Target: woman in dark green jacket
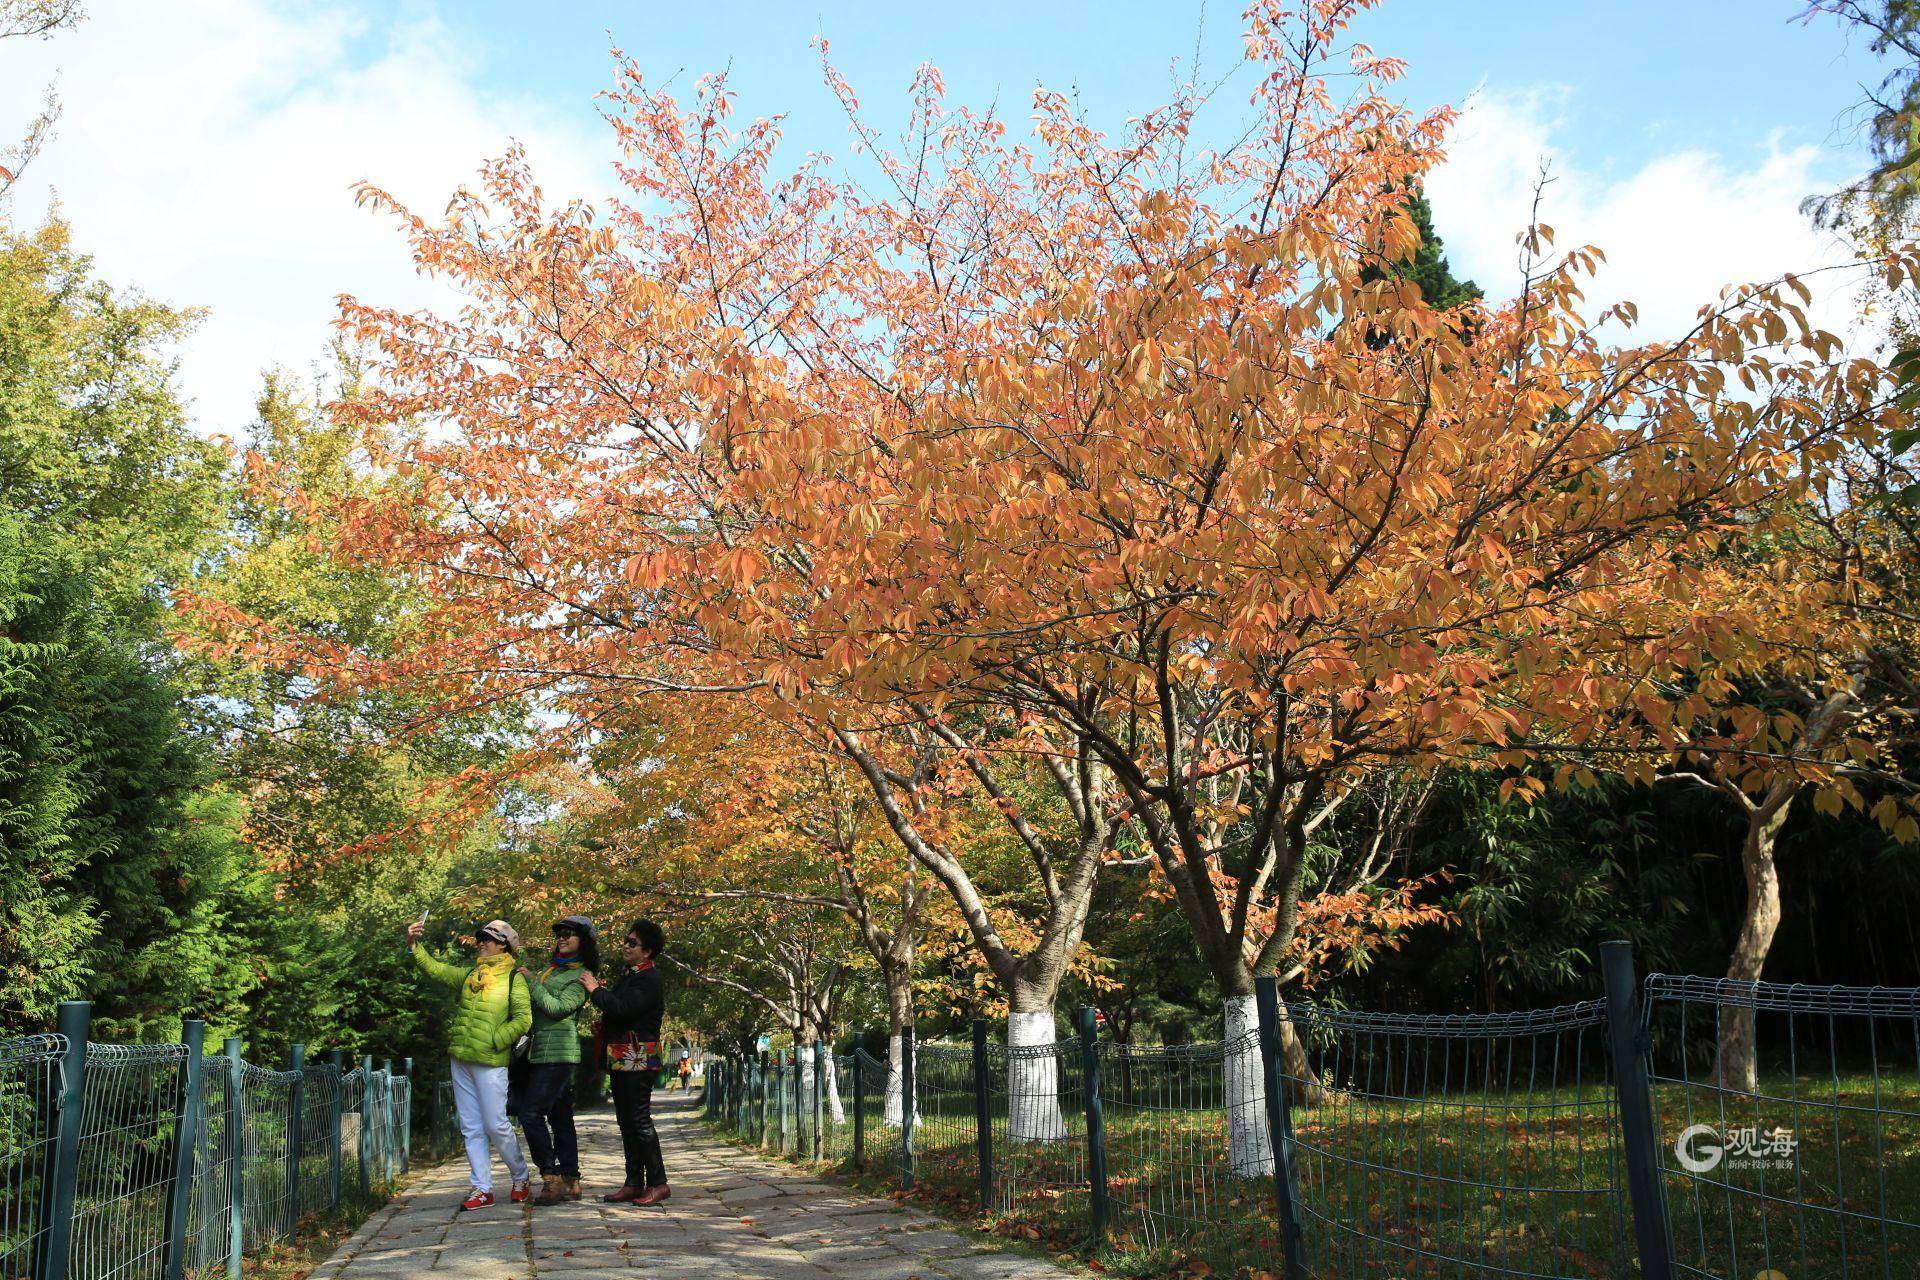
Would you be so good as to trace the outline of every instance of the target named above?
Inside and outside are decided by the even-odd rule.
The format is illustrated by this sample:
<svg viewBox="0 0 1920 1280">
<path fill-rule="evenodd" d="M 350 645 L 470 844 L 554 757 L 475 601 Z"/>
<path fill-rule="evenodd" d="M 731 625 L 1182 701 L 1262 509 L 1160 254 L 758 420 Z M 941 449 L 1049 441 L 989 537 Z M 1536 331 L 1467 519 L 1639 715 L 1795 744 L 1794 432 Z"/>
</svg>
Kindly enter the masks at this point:
<svg viewBox="0 0 1920 1280">
<path fill-rule="evenodd" d="M 570 915 L 553 924 L 554 946 L 548 968 L 540 975 L 524 969 L 532 1008 L 530 1067 L 519 1115 L 529 1154 L 544 1179 L 542 1193 L 533 1201 L 537 1205 L 552 1205 L 581 1197 L 578 1145 L 573 1106 L 573 1079 L 580 1057 L 577 1015 L 588 999 L 581 975 L 598 967 L 597 940 L 592 922 L 585 916 Z"/>
</svg>

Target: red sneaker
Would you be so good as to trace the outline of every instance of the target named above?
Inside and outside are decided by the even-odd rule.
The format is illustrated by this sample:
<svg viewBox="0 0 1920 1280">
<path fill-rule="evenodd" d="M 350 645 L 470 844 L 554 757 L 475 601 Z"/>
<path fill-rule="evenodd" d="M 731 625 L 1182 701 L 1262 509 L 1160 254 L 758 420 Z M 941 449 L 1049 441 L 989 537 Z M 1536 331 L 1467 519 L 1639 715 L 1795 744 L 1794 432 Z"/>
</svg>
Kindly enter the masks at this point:
<svg viewBox="0 0 1920 1280">
<path fill-rule="evenodd" d="M 479 1191 L 475 1190 L 464 1202 L 461 1207 L 465 1211 L 471 1211 L 494 1205 L 495 1199 L 491 1191 Z"/>
<path fill-rule="evenodd" d="M 510 1195 L 510 1202 L 516 1204 L 523 1203 L 530 1198 L 530 1181 L 520 1181 L 512 1184 Z"/>
</svg>

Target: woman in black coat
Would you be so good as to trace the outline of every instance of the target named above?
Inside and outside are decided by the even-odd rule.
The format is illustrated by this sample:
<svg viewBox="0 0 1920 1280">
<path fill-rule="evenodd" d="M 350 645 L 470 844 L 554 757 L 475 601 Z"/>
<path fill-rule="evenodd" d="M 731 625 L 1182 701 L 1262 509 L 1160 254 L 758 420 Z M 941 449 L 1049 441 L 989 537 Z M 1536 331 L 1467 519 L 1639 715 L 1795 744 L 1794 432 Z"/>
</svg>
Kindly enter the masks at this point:
<svg viewBox="0 0 1920 1280">
<path fill-rule="evenodd" d="M 602 1012 L 602 1034 L 607 1051 L 607 1064 L 626 1163 L 625 1185 L 602 1198 L 608 1202 L 652 1206 L 670 1198 L 658 1135 L 651 1114 L 651 1094 L 662 1067 L 658 1045 L 664 1008 L 662 980 L 654 961 L 664 948 L 664 932 L 655 922 L 641 918 L 628 929 L 622 947 L 623 970 L 612 984 L 600 984 L 590 972 L 581 976 L 590 1001 Z"/>
</svg>

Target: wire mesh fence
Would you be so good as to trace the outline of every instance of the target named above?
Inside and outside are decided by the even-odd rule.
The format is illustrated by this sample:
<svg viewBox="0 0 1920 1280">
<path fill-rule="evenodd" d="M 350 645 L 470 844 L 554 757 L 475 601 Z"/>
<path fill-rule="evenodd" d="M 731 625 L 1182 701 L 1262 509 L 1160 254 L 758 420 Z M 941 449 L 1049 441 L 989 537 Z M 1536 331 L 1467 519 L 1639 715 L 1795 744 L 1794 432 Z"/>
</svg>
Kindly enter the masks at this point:
<svg viewBox="0 0 1920 1280">
<path fill-rule="evenodd" d="M 858 1044 L 841 1056 L 761 1055 L 711 1063 L 706 1074 L 709 1122 L 749 1143 L 867 1171 L 1057 1247 L 1077 1244 L 1206 1260 L 1216 1272 L 1337 1280 L 1351 1277 L 1702 1280 L 1899 1280 L 1920 1275 L 1920 990 L 1780 986 L 1655 975 L 1636 982 L 1623 943 L 1603 948 L 1606 998 L 1556 1008 L 1500 1015 L 1401 1016 L 1280 1002 L 1266 985 L 1256 1027 L 1204 1045 L 1137 1046 L 1095 1041 L 1088 1010 L 1079 1035 L 1014 1046 L 990 1043 L 980 1023 L 972 1046 L 896 1037 L 883 1057 Z"/>
<path fill-rule="evenodd" d="M 917 1185 L 926 1192 L 964 1202 L 978 1193 L 978 1137 L 972 1051 L 933 1044 L 915 1045 L 914 1084 L 916 1104 L 912 1135 L 911 1174 Z"/>
<path fill-rule="evenodd" d="M 987 1047 L 985 1054 L 988 1126 L 992 1145 L 991 1200 L 992 1210 L 1006 1219 L 1039 1227 L 1052 1221 L 1087 1222 L 1091 1213 L 1084 1062 L 1078 1041 L 1057 1039 L 1053 1044 Z"/>
<path fill-rule="evenodd" d="M 1273 1257 L 1280 1247 L 1263 1090 L 1260 1086 L 1258 1036 L 1250 1033 L 1230 1042 L 1160 1047 L 1100 1046 L 1109 1171 L 1117 1243 L 1149 1250 L 1184 1247 L 1230 1261 Z M 1250 1058 L 1254 1067 L 1229 1072 L 1229 1063 L 1243 1064 Z"/>
<path fill-rule="evenodd" d="M 90 1042 L 85 1005 L 62 1008 L 62 1034 L 0 1041 L 0 1280 L 103 1280 L 238 1271 L 242 1254 L 294 1232 L 303 1216 L 326 1210 L 362 1189 L 352 1172 L 365 1154 L 369 1190 L 378 1191 L 405 1166 L 411 1109 L 410 1082 L 404 1074 L 301 1063 L 284 1072 L 245 1062 L 232 1040 L 226 1053 L 203 1054 L 197 1022 L 184 1044 L 122 1046 Z"/>
<path fill-rule="evenodd" d="M 45 1234 L 41 1211 L 47 1184 L 45 1174 L 57 1130 L 48 1122 L 61 1087 L 61 1061 L 68 1047 L 63 1035 L 38 1035 L 0 1043 L 0 1280 L 18 1280 L 31 1275 Z"/>
<path fill-rule="evenodd" d="M 1743 983 L 1654 975 L 1646 981 L 1644 1005 L 1652 1053 L 1653 1102 L 1659 1131 L 1658 1151 L 1676 1274 L 1726 1280 L 1768 1274 L 1885 1280 L 1920 1275 L 1920 991 Z"/>
<path fill-rule="evenodd" d="M 178 1045 L 126 1046 L 91 1044 L 87 1046 L 83 1110 L 71 1226 L 70 1267 L 82 1276 L 98 1278 L 160 1276 L 165 1259 L 165 1210 L 172 1183 L 175 1130 L 181 1118 L 186 1049 Z"/>
<path fill-rule="evenodd" d="M 293 1074 L 242 1064 L 244 1107 L 243 1119 L 243 1239 L 265 1242 L 287 1235 L 291 1190 L 288 1174 L 288 1144 L 293 1094 Z"/>
<path fill-rule="evenodd" d="M 895 1054 L 877 1058 L 862 1047 L 856 1053 L 863 1088 L 855 1098 L 856 1122 L 861 1138 L 861 1150 L 852 1157 L 867 1168 L 900 1168 L 904 1146 L 902 1139 L 903 1092 L 898 1069 L 890 1066 Z"/>
<path fill-rule="evenodd" d="M 1403 1017 L 1289 1006 L 1288 1014 L 1303 1043 L 1306 1070 L 1284 1073 L 1290 1105 L 1295 1192 L 1308 1265 L 1335 1274 L 1362 1276 L 1428 1275 L 1598 1277 L 1624 1274 L 1626 1239 L 1620 1188 L 1620 1131 L 1610 1075 L 1605 1004 L 1596 1002 L 1516 1015 Z"/>
<path fill-rule="evenodd" d="M 211 1272 L 229 1256 L 231 1239 L 230 1215 L 233 1203 L 232 1175 L 245 1154 L 238 1140 L 241 1125 L 234 1123 L 239 1114 L 239 1095 L 232 1087 L 237 1061 L 222 1054 L 205 1057 L 200 1082 L 200 1113 L 190 1186 L 192 1208 L 186 1223 L 186 1257 L 188 1267 L 197 1272 Z"/>
<path fill-rule="evenodd" d="M 853 1144 L 853 1120 L 850 1103 L 850 1092 L 853 1070 L 853 1054 L 830 1053 L 823 1056 L 825 1077 L 823 1085 L 825 1101 L 821 1158 L 836 1163 L 851 1157 Z"/>
</svg>

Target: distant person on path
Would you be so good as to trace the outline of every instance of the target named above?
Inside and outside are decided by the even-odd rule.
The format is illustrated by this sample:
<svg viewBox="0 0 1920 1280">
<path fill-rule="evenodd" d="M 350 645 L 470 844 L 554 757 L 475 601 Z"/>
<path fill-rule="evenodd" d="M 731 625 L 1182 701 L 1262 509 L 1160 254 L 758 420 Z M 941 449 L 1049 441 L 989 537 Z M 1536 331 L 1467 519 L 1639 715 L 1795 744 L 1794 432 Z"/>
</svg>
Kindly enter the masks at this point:
<svg viewBox="0 0 1920 1280">
<path fill-rule="evenodd" d="M 528 985 L 516 972 L 517 931 L 504 920 L 495 919 L 480 929 L 472 966 L 439 962 L 420 943 L 425 924 L 416 922 L 408 927 L 408 939 L 415 959 L 430 978 L 460 991 L 450 1031 L 449 1055 L 453 1089 L 470 1166 L 472 1191 L 461 1207 L 470 1211 L 494 1205 L 489 1142 L 506 1163 L 512 1180 L 510 1200 L 517 1204 L 529 1199 L 529 1171 L 506 1115 L 507 1071 L 516 1041 L 533 1026 Z"/>
<path fill-rule="evenodd" d="M 680 1054 L 677 1071 L 681 1092 L 689 1091 L 692 1071 L 690 1050 L 683 1048 Z"/>
<path fill-rule="evenodd" d="M 532 1203 L 546 1207 L 581 1197 L 578 1141 L 574 1118 L 574 1076 L 580 1057 L 577 1015 L 588 999 L 582 977 L 599 966 L 597 937 L 590 918 L 572 914 L 553 924 L 554 947 L 544 975 L 520 969 L 528 984 L 533 1020 L 529 1055 L 531 1067 L 518 1115 L 531 1160 L 542 1176 L 542 1190 Z"/>
<path fill-rule="evenodd" d="M 665 946 L 664 932 L 656 923 L 642 918 L 633 923 L 623 940 L 622 957 L 625 968 L 612 984 L 600 984 L 591 973 L 581 976 L 589 997 L 602 1014 L 602 1033 L 615 1107 L 625 1155 L 625 1182 L 618 1190 L 603 1197 L 606 1202 L 651 1206 L 670 1198 L 658 1135 L 651 1115 L 651 1094 L 662 1073 L 659 1038 L 664 1009 L 662 978 L 654 962 Z"/>
</svg>

